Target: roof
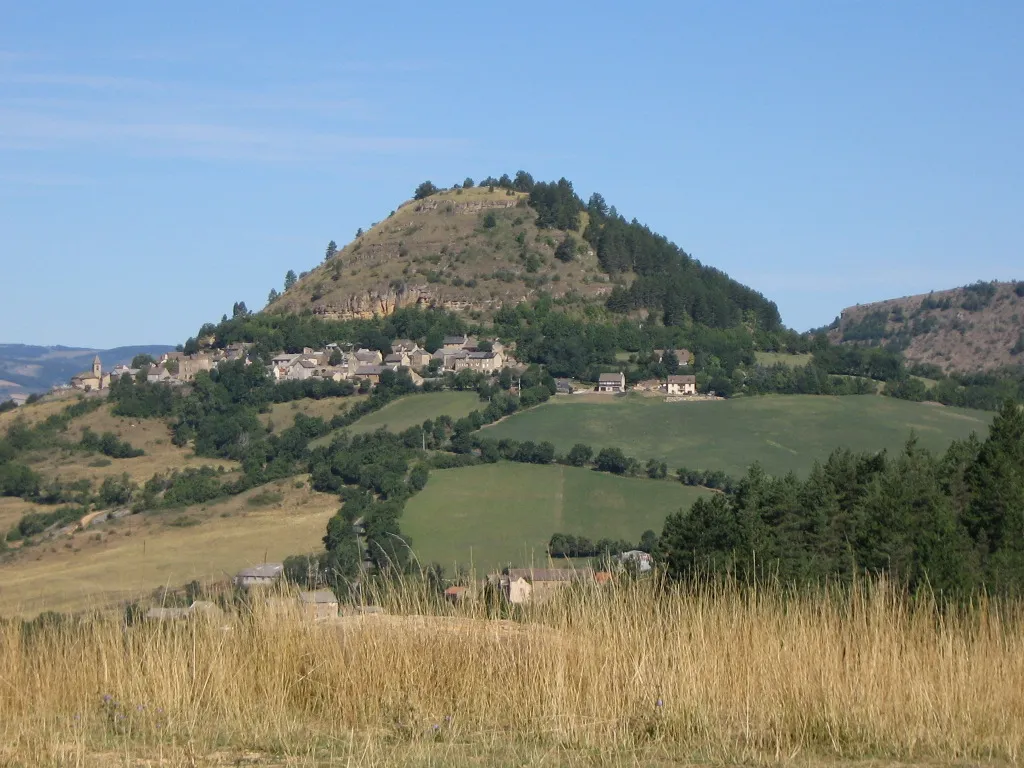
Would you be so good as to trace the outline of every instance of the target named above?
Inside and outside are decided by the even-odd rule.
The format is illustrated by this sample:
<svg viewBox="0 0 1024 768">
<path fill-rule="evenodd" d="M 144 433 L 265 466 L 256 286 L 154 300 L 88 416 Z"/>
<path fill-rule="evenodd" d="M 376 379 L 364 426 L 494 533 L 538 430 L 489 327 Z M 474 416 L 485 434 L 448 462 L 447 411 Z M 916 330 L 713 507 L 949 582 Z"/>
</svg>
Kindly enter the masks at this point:
<svg viewBox="0 0 1024 768">
<path fill-rule="evenodd" d="M 299 594 L 299 601 L 303 603 L 312 604 L 337 604 L 338 600 L 334 593 L 328 590 L 318 590 L 314 591 L 304 591 Z"/>
<path fill-rule="evenodd" d="M 612 579 L 612 574 L 607 571 L 601 571 L 594 574 L 594 578 L 595 582 L 599 585 L 603 585 L 609 583 Z"/>
<path fill-rule="evenodd" d="M 445 336 L 443 340 L 443 344 L 448 344 L 465 343 L 468 337 L 464 335 L 457 335 L 453 336 Z"/>
<path fill-rule="evenodd" d="M 358 376 L 380 375 L 383 369 L 381 365 L 361 365 L 356 369 L 355 375 Z"/>
<path fill-rule="evenodd" d="M 446 589 L 444 594 L 452 596 L 457 596 L 462 594 L 467 591 L 467 587 L 463 586 L 453 586 Z"/>
<path fill-rule="evenodd" d="M 403 359 L 403 355 L 399 353 L 393 353 L 388 355 L 384 358 L 384 362 L 389 363 L 400 363 Z"/>
<path fill-rule="evenodd" d="M 318 364 L 316 362 L 309 360 L 303 360 L 300 362 L 301 367 L 309 369 L 317 367 Z"/>
<path fill-rule="evenodd" d="M 624 375 L 620 372 L 616 373 L 601 373 L 599 376 L 599 382 L 616 382 L 621 383 Z"/>
<path fill-rule="evenodd" d="M 473 351 L 475 352 L 469 352 L 465 355 L 470 359 L 491 359 L 496 356 L 494 352 Z"/>
<path fill-rule="evenodd" d="M 668 384 L 695 384 L 695 375 L 668 375 Z"/>
<path fill-rule="evenodd" d="M 266 563 L 254 566 L 243 569 L 238 572 L 237 576 L 241 578 L 275 578 L 283 572 L 283 565 L 280 563 Z"/>
</svg>

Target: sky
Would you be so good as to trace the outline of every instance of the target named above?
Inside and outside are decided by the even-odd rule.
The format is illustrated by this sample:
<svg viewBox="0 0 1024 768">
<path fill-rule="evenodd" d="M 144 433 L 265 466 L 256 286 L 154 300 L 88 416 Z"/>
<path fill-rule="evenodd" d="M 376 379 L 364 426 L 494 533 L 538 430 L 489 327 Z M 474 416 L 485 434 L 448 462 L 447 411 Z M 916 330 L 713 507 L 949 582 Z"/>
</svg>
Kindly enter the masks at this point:
<svg viewBox="0 0 1024 768">
<path fill-rule="evenodd" d="M 0 342 L 100 347 L 181 342 L 241 300 L 256 310 L 289 269 L 306 270 L 320 262 L 329 239 L 342 244 L 399 205 L 426 178 L 441 186 L 525 169 L 540 181 L 568 177 L 585 200 L 595 190 L 620 210 L 777 302 L 785 324 L 801 331 L 829 323 L 845 306 L 984 280 L 1024 278 L 1024 3 L 914 1 L 633 2 L 367 3 L 59 2 L 0 0 Z"/>
</svg>

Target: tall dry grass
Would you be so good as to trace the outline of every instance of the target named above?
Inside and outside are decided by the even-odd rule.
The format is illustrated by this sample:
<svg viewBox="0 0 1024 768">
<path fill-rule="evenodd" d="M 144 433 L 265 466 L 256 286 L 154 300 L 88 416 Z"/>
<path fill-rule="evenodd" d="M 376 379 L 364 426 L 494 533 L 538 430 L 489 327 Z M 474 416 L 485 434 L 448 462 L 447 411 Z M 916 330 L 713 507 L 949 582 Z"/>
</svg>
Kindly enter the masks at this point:
<svg viewBox="0 0 1024 768">
<path fill-rule="evenodd" d="M 651 581 L 577 595 L 527 612 L 515 621 L 486 619 L 480 606 L 447 609 L 409 588 L 390 596 L 392 615 L 352 617 L 321 625 L 262 608 L 218 622 L 124 627 L 113 617 L 28 631 L 12 622 L 0 629 L 0 757 L 3 764 L 111 764 L 144 755 L 192 765 L 247 753 L 320 765 L 332 758 L 353 764 L 566 763 L 574 761 L 679 760 L 767 762 L 797 759 L 984 760 L 1017 762 L 1024 746 L 1024 612 L 1021 604 L 986 602 L 944 611 L 926 600 L 910 601 L 883 582 L 851 590 L 787 594 L 775 587 L 756 590 L 723 585 L 659 590 Z"/>
</svg>

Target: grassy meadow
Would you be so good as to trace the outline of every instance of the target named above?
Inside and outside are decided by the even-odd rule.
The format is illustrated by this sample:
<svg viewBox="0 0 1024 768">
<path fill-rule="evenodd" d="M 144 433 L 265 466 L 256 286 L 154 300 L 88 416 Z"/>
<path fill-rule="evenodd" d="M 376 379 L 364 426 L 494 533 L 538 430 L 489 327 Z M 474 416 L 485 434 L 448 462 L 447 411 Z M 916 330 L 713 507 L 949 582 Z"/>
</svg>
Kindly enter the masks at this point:
<svg viewBox="0 0 1024 768">
<path fill-rule="evenodd" d="M 812 361 L 813 355 L 809 353 L 795 354 L 791 353 L 759 351 L 755 353 L 757 363 L 761 365 L 768 366 L 775 365 L 781 363 L 793 367 L 804 367 L 808 363 Z"/>
<path fill-rule="evenodd" d="M 432 471 L 426 487 L 409 501 L 401 522 L 402 531 L 411 538 L 413 549 L 421 564 L 438 563 L 450 571 L 455 562 L 483 571 L 511 563 L 519 565 L 546 565 L 546 546 L 553 532 L 584 534 L 593 540 L 605 537 L 638 542 L 645 529 L 661 532 L 666 515 L 688 506 L 707 491 L 682 486 L 679 482 L 624 478 L 585 469 L 555 465 L 544 466 L 503 462 L 471 467 Z"/>
<path fill-rule="evenodd" d="M 295 487 L 298 478 L 263 486 L 240 495 L 192 507 L 147 512 L 114 521 L 64 537 L 25 547 L 13 560 L 0 565 L 0 615 L 33 615 L 45 610 L 76 611 L 137 597 L 160 587 L 177 588 L 194 579 L 202 582 L 223 580 L 245 566 L 298 553 L 320 551 L 328 519 L 339 509 L 337 497 Z"/>
<path fill-rule="evenodd" d="M 646 580 L 572 595 L 525 611 L 514 620 L 487 619 L 482 606 L 446 607 L 411 588 L 384 601 L 391 614 L 343 618 L 317 624 L 257 606 L 245 615 L 178 625 L 139 624 L 127 628 L 115 617 L 25 627 L 7 621 L 0 631 L 0 764 L 41 766 L 384 766 L 781 765 L 1016 765 L 1024 751 L 1024 614 L 1021 603 L 988 604 L 941 611 L 927 600 L 909 602 L 884 584 L 866 584 L 850 593 L 815 591 L 792 595 L 765 584 L 758 591 L 700 584 L 659 592 Z"/>
<path fill-rule="evenodd" d="M 806 473 L 816 460 L 824 460 L 833 449 L 844 446 L 858 451 L 900 450 L 913 429 L 923 446 L 941 452 L 953 440 L 967 437 L 971 432 L 985 433 L 993 414 L 869 395 L 840 397 L 797 395 L 771 395 L 730 400 L 667 403 L 660 399 L 635 397 L 605 397 L 601 403 L 590 397 L 586 403 L 565 396 L 484 429 L 488 437 L 552 442 L 561 453 L 579 441 L 595 448 L 616 447 L 642 460 L 657 458 L 674 467 L 720 470 L 739 477 L 757 460 L 770 474 Z"/>
<path fill-rule="evenodd" d="M 410 395 L 391 402 L 378 411 L 367 415 L 355 422 L 349 429 L 352 433 L 371 432 L 383 427 L 392 432 L 401 432 L 411 427 L 420 425 L 425 421 L 445 414 L 455 421 L 484 406 L 475 392 L 446 391 L 435 393 Z"/>
</svg>

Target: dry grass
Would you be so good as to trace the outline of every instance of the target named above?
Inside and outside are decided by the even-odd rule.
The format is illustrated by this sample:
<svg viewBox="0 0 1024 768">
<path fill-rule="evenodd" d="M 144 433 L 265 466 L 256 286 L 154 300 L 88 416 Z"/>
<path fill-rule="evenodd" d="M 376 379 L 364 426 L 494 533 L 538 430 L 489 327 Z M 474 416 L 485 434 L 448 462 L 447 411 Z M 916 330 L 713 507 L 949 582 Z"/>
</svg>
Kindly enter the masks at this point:
<svg viewBox="0 0 1024 768">
<path fill-rule="evenodd" d="M 857 760 L 940 763 L 1018 762 L 1024 740 L 1024 617 L 1021 605 L 987 604 L 944 614 L 928 603 L 909 604 L 882 584 L 851 594 L 782 595 L 774 588 L 756 592 L 724 587 L 657 594 L 647 583 L 587 596 L 525 614 L 521 624 L 497 623 L 468 611 L 460 620 L 423 618 L 446 609 L 408 596 L 395 610 L 419 618 L 357 619 L 324 626 L 257 613 L 211 625 L 131 627 L 103 618 L 28 634 L 12 623 L 0 631 L 0 763 L 37 765 L 140 764 L 135 760 L 165 758 L 165 764 L 237 764 L 247 756 L 254 764 L 293 765 L 512 765 L 836 762 Z"/>
<path fill-rule="evenodd" d="M 300 413 L 309 417 L 319 417 L 329 422 L 334 415 L 345 411 L 367 398 L 367 395 L 352 395 L 347 397 L 324 398 L 319 400 L 307 398 L 284 403 L 277 403 L 272 406 L 270 412 L 259 416 L 262 423 L 266 426 L 272 423 L 275 433 L 293 426 L 296 414 Z"/>
<path fill-rule="evenodd" d="M 60 538 L 25 549 L 0 567 L 0 613 L 32 615 L 44 610 L 78 610 L 84 605 L 104 605 L 143 594 L 162 586 L 178 587 L 194 579 L 205 581 L 221 579 L 247 565 L 319 549 L 328 519 L 338 510 L 337 497 L 295 488 L 292 480 L 260 488 L 220 502 L 177 510 L 153 511 L 96 526 L 66 538 Z M 247 499 L 269 488 L 281 495 L 281 500 L 270 507 L 252 507 Z"/>
</svg>

